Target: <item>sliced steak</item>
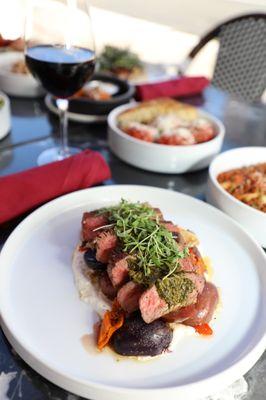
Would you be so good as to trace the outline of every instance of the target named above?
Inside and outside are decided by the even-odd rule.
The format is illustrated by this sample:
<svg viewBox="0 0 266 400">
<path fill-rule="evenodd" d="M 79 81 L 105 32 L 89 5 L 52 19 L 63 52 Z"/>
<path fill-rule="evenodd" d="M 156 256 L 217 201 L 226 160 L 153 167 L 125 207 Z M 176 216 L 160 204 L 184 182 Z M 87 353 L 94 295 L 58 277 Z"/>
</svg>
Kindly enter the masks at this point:
<svg viewBox="0 0 266 400">
<path fill-rule="evenodd" d="M 159 294 L 155 285 L 149 289 L 144 292 L 141 296 L 139 302 L 139 306 L 143 320 L 147 323 L 149 323 L 157 319 L 170 312 L 180 308 L 180 304 L 170 307 L 165 300 L 161 298 Z M 188 279 L 192 281 L 194 287 L 187 297 L 185 301 L 182 305 L 188 306 L 197 302 L 197 298 L 200 293 L 202 293 L 205 283 L 205 279 L 203 276 L 193 273 L 184 273 L 183 276 Z"/>
<path fill-rule="evenodd" d="M 125 253 L 115 251 L 110 258 L 107 269 L 107 271 L 112 282 L 114 286 L 118 287 L 122 285 L 128 280 L 129 276 L 129 269 L 128 262 L 131 257 L 131 256 Z"/>
<path fill-rule="evenodd" d="M 160 297 L 155 286 L 156 285 L 154 285 L 143 293 L 140 297 L 139 302 L 139 306 L 143 320 L 147 323 L 150 323 L 165 314 L 169 311 L 168 305 L 165 301 L 164 299 L 160 298 Z"/>
<path fill-rule="evenodd" d="M 190 279 L 193 283 L 195 287 L 195 289 L 189 294 L 186 302 L 187 304 L 185 305 L 188 305 L 193 304 L 197 302 L 197 298 L 200 293 L 202 293 L 203 290 L 205 285 L 205 280 L 204 276 L 196 274 L 197 273 L 186 273 L 186 278 Z"/>
<path fill-rule="evenodd" d="M 195 246 L 194 246 L 189 248 L 189 255 L 184 258 L 179 260 L 180 270 L 186 272 L 195 272 L 201 275 L 203 275 L 205 271 L 205 265 L 200 253 L 197 247 Z"/>
<path fill-rule="evenodd" d="M 99 282 L 100 288 L 105 296 L 111 300 L 112 300 L 116 297 L 117 291 L 117 290 L 112 284 L 107 273 L 108 272 L 103 272 L 99 277 Z"/>
<path fill-rule="evenodd" d="M 158 208 L 153 208 L 154 213 L 155 211 L 156 217 L 158 217 L 160 219 L 164 218 L 163 217 L 163 215 L 160 209 Z"/>
<path fill-rule="evenodd" d="M 211 283 L 207 282 L 204 287 L 203 291 L 198 296 L 196 303 L 185 307 L 182 307 L 175 311 L 173 311 L 163 317 L 167 322 L 177 322 L 192 326 L 203 324 L 203 323 L 207 323 L 211 320 L 219 298 L 217 288 Z"/>
<path fill-rule="evenodd" d="M 198 267 L 197 268 L 197 264 L 195 262 L 193 255 L 189 254 L 188 256 L 184 258 L 179 260 L 180 270 L 180 271 L 189 272 L 196 272 Z"/>
<path fill-rule="evenodd" d="M 117 294 L 117 299 L 122 308 L 127 312 L 130 313 L 137 310 L 139 307 L 139 301 L 140 297 L 144 291 L 143 287 L 137 284 L 132 281 L 130 281 L 120 288 Z"/>
<path fill-rule="evenodd" d="M 174 223 L 170 221 L 166 221 L 162 220 L 164 221 L 160 221 L 160 224 L 164 226 L 168 231 L 172 233 L 172 235 L 175 240 L 180 246 L 182 248 L 186 247 L 185 246 L 185 242 L 182 235 L 181 234 L 181 229 L 178 225 L 172 224 Z"/>
<path fill-rule="evenodd" d="M 174 222 L 168 221 L 160 221 L 160 224 L 164 226 L 169 232 L 174 233 L 180 233 L 180 227 L 174 224 L 172 223 Z"/>
<path fill-rule="evenodd" d="M 97 234 L 95 239 L 96 249 L 96 259 L 101 262 L 104 263 L 108 263 L 110 256 L 112 252 L 118 244 L 118 239 L 114 232 L 111 230 L 107 230 Z"/>
<path fill-rule="evenodd" d="M 108 224 L 108 219 L 106 215 L 104 214 L 99 214 L 96 212 L 86 212 L 83 214 L 82 223 L 82 237 L 83 241 L 88 241 L 92 240 L 96 236 L 98 232 L 94 232 L 93 230 L 100 227 Z"/>
</svg>

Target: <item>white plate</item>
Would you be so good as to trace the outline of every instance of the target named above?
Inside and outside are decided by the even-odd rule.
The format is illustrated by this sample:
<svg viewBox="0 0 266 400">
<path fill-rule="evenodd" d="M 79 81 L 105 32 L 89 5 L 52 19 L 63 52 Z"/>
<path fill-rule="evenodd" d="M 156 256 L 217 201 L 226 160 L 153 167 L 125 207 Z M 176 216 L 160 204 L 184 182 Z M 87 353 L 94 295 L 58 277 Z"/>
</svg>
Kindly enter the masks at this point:
<svg viewBox="0 0 266 400">
<path fill-rule="evenodd" d="M 0 92 L 0 101 L 2 100 L 4 101 L 3 105 L 0 105 L 0 140 L 4 138 L 9 132 L 11 128 L 11 118 L 10 105 L 10 101 L 9 99 L 4 93 Z"/>
<path fill-rule="evenodd" d="M 251 207 L 238 200 L 228 193 L 217 181 L 217 176 L 222 172 L 235 168 L 266 162 L 266 147 L 243 147 L 224 152 L 214 159 L 209 168 L 209 176 L 207 188 L 207 199 L 209 203 L 219 208 L 240 223 L 258 242 L 262 246 L 266 248 L 266 213 L 262 212 Z"/>
<path fill-rule="evenodd" d="M 67 112 L 67 117 L 69 120 L 83 123 L 87 123 L 104 122 L 108 119 L 106 115 L 94 115 L 75 113 L 71 112 Z M 48 109 L 52 112 L 57 115 L 59 115 L 59 111 L 57 107 L 54 104 L 52 95 L 48 94 L 45 97 L 45 103 Z"/>
<path fill-rule="evenodd" d="M 45 91 L 33 76 L 29 74 L 25 74 L 15 73 L 11 72 L 12 64 L 18 61 L 24 60 L 24 54 L 21 52 L 9 51 L 0 53 L 0 88 L 9 95 L 21 97 L 29 97 L 27 98 L 43 96 Z"/>
<path fill-rule="evenodd" d="M 132 103 L 116 107 L 108 116 L 108 139 L 110 147 L 114 154 L 127 163 L 145 170 L 156 172 L 176 174 L 199 170 L 208 166 L 213 159 L 220 151 L 224 140 L 225 130 L 223 123 L 212 115 L 203 110 L 199 109 L 199 115 L 211 121 L 216 128 L 217 134 L 213 139 L 207 142 L 193 145 L 173 146 L 175 145 L 165 145 L 154 143 L 149 143 L 139 139 L 134 138 L 122 131 L 117 124 L 117 118 L 119 114 L 128 109 L 135 107 L 137 103 Z"/>
<path fill-rule="evenodd" d="M 219 390 L 245 373 L 256 361 L 265 349 L 266 313 L 266 259 L 262 250 L 242 229 L 238 224 L 218 210 L 194 198 L 167 190 L 142 186 L 121 185 L 88 189 L 64 196 L 43 206 L 28 217 L 16 228 L 7 241 L 0 257 L 0 301 L 1 323 L 6 336 L 22 358 L 41 374 L 56 384 L 79 395 L 95 400 L 143 400 L 148 398 L 174 400 L 191 400 Z M 71 266 L 71 255 L 78 240 L 82 212 L 118 202 L 122 197 L 134 201 L 148 201 L 156 207 L 160 207 L 165 217 L 195 231 L 199 237 L 205 253 L 212 258 L 214 271 L 213 280 L 220 289 L 222 308 L 213 325 L 215 335 L 210 339 L 190 335 L 182 339 L 176 351 L 160 358 L 147 362 L 139 362 L 128 359 L 119 362 L 108 352 L 96 354 L 86 352 L 80 340 L 83 335 L 91 332 L 95 316 L 89 306 L 80 301 L 73 281 Z"/>
</svg>

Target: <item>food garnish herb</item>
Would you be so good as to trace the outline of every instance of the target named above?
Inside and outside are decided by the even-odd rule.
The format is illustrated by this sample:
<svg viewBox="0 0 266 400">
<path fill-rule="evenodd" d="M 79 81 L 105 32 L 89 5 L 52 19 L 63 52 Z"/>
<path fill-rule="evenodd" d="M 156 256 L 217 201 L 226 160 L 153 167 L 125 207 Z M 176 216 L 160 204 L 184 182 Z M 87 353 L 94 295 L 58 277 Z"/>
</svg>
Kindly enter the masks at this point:
<svg viewBox="0 0 266 400">
<path fill-rule="evenodd" d="M 158 280 L 156 283 L 156 287 L 160 296 L 164 298 L 167 303 L 170 307 L 178 307 L 176 306 L 182 307 L 187 305 L 188 294 L 192 292 L 194 288 L 194 285 L 192 281 L 186 277 L 185 273 L 180 272 L 180 273 L 172 275 L 166 279 Z"/>
<path fill-rule="evenodd" d="M 132 280 L 149 287 L 159 279 L 162 285 L 166 284 L 167 279 L 180 271 L 179 260 L 187 256 L 189 253 L 187 248 L 181 249 L 171 233 L 160 223 L 161 215 L 147 203 L 131 203 L 123 199 L 119 205 L 98 211 L 104 213 L 108 212 L 108 218 L 110 223 L 114 223 L 114 229 L 117 236 L 120 240 L 122 244 L 122 250 L 135 256 L 131 262 L 129 273 Z"/>
</svg>

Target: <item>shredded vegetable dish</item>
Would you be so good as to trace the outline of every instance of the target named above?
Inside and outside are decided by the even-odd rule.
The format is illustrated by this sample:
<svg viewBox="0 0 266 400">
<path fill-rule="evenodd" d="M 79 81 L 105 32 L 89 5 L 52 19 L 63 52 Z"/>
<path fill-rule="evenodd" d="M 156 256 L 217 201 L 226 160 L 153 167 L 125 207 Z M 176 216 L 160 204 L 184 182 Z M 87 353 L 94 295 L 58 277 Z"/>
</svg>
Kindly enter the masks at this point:
<svg viewBox="0 0 266 400">
<path fill-rule="evenodd" d="M 218 181 L 223 188 L 237 199 L 250 206 L 254 208 L 263 212 L 266 212 L 266 162 L 237 169 L 233 169 L 219 174 L 217 178 Z"/>
</svg>

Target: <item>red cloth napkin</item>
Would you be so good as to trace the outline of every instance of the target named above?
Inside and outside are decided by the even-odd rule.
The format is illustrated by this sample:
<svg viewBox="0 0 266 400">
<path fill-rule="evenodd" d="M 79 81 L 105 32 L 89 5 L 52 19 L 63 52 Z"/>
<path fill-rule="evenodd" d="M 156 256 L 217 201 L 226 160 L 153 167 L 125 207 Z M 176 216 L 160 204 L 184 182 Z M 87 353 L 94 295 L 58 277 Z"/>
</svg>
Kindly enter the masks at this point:
<svg viewBox="0 0 266 400">
<path fill-rule="evenodd" d="M 44 203 L 61 195 L 97 184 L 107 179 L 111 176 L 109 167 L 103 158 L 99 153 L 89 150 L 85 151 L 61 161 L 30 169 L 25 171 L 0 178 L 0 223 L 6 222 Z"/>
<path fill-rule="evenodd" d="M 136 99 L 140 101 L 145 100 L 149 100 L 154 99 L 160 97 L 180 97 L 192 95 L 200 94 L 203 90 L 209 84 L 209 80 L 204 77 L 181 77 L 171 80 L 162 82 L 139 85 L 136 88 Z"/>
</svg>

